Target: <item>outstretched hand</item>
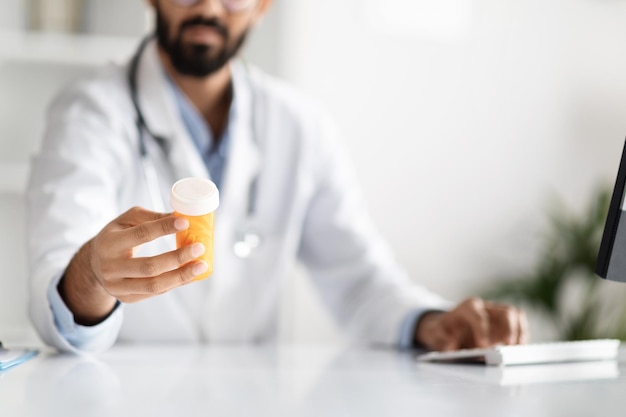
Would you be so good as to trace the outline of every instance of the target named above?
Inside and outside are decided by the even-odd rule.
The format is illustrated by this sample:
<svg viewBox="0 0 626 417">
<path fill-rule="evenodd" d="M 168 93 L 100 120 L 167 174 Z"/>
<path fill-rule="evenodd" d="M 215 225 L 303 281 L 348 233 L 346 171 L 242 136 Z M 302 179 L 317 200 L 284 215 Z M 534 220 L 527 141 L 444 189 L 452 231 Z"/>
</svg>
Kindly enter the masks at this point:
<svg viewBox="0 0 626 417">
<path fill-rule="evenodd" d="M 96 324 L 108 316 L 113 309 L 117 300 L 127 303 L 133 303 L 165 292 L 188 283 L 207 270 L 207 265 L 204 261 L 194 260 L 205 252 L 205 247 L 198 243 L 151 257 L 134 257 L 135 248 L 155 239 L 187 229 L 189 224 L 187 219 L 170 214 L 152 212 L 139 207 L 135 207 L 122 214 L 107 225 L 92 239 L 79 250 L 70 263 L 59 285 L 60 294 L 74 315 L 76 323 L 88 325 Z"/>
<path fill-rule="evenodd" d="M 528 324 L 525 313 L 518 308 L 508 305 L 495 303 L 477 298 L 469 298 L 461 303 L 449 312 L 428 312 L 420 320 L 416 329 L 415 338 L 416 343 L 427 348 L 440 351 L 448 351 L 468 348 L 487 347 L 499 344 L 509 345 L 527 343 L 529 336 Z"/>
</svg>

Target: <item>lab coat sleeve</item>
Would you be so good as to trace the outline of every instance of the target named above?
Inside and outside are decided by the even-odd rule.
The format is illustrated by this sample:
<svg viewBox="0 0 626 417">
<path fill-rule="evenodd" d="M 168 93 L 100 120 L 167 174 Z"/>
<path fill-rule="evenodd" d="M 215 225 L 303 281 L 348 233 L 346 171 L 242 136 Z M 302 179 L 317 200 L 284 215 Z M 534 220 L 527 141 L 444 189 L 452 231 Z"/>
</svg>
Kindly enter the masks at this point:
<svg viewBox="0 0 626 417">
<path fill-rule="evenodd" d="M 445 310 L 451 308 L 451 303 L 415 283 L 396 262 L 388 246 L 374 229 L 358 187 L 354 172 L 345 151 L 342 147 L 333 124 L 325 120 L 320 126 L 318 148 L 310 153 L 317 160 L 310 165 L 316 167 L 314 177 L 315 186 L 304 224 L 300 250 L 300 258 L 308 270 L 324 301 L 334 313 L 339 323 L 345 325 L 356 340 L 372 344 L 403 346 L 412 330 L 407 330 L 407 325 L 414 325 L 420 314 L 427 310 Z"/>
<path fill-rule="evenodd" d="M 54 318 L 56 328 L 59 330 L 61 336 L 70 343 L 70 345 L 81 351 L 90 351 L 97 350 L 101 346 L 107 346 L 109 343 L 108 335 L 115 333 L 116 329 L 120 324 L 122 319 L 121 306 L 121 302 L 117 302 L 110 318 L 94 326 L 84 326 L 76 323 L 73 314 L 66 305 L 58 291 L 58 285 L 62 276 L 60 275 L 53 279 L 48 290 L 48 299 Z M 104 337 L 104 341 L 99 339 Z"/>
<path fill-rule="evenodd" d="M 63 321 L 65 317 L 55 317 L 49 298 L 49 291 L 53 284 L 64 272 L 72 257 L 82 245 L 98 233 L 105 225 L 119 214 L 117 189 L 123 178 L 127 163 L 123 156 L 129 147 L 124 140 L 123 126 L 116 121 L 107 105 L 107 86 L 76 85 L 58 98 L 49 109 L 46 129 L 40 151 L 33 159 L 27 190 L 27 234 L 29 270 L 29 312 L 32 323 L 44 342 L 62 351 L 103 351 L 112 345 L 116 339 L 122 320 L 122 311 L 118 311 L 107 319 L 107 325 L 95 326 L 88 332 L 88 340 L 83 340 L 80 349 L 63 336 L 56 324 Z"/>
</svg>

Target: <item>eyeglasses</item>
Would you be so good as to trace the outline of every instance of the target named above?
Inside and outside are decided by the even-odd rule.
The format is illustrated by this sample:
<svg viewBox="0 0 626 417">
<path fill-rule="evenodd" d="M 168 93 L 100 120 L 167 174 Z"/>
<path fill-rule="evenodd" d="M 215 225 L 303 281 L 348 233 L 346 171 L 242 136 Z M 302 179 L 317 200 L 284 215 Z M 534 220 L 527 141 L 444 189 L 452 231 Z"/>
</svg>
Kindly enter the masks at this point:
<svg viewBox="0 0 626 417">
<path fill-rule="evenodd" d="M 221 3 L 225 10 L 229 12 L 241 12 L 253 6 L 258 0 L 220 0 Z M 183 7 L 189 7 L 194 6 L 202 2 L 204 0 L 170 0 L 170 2 L 176 5 Z"/>
</svg>

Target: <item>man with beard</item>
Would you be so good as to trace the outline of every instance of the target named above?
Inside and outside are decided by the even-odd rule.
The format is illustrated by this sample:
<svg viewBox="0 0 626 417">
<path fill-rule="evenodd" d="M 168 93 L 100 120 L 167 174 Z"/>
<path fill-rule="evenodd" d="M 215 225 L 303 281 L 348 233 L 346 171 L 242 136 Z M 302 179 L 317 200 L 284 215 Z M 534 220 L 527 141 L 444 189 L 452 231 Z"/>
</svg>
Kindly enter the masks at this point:
<svg viewBox="0 0 626 417">
<path fill-rule="evenodd" d="M 277 340 L 280 296 L 294 262 L 303 264 L 338 322 L 364 343 L 449 349 L 525 342 L 528 333 L 524 314 L 516 308 L 471 298 L 455 306 L 414 283 L 397 264 L 366 215 L 353 175 L 332 124 L 322 112 L 283 83 L 242 64 L 236 56 L 249 30 L 261 19 L 272 0 L 150 0 L 157 16 L 156 39 L 147 38 L 127 67 L 112 66 L 68 88 L 53 102 L 41 151 L 34 160 L 28 188 L 29 223 L 30 315 L 43 341 L 63 351 L 103 351 L 117 341 L 258 342 Z M 210 178 L 220 187 L 222 203 L 216 215 L 214 274 L 209 279 L 192 283 L 193 279 L 207 270 L 207 263 L 196 259 L 207 249 L 200 243 L 175 249 L 171 235 L 188 227 L 188 221 L 166 211 L 169 187 L 178 179 L 191 176 Z"/>
</svg>

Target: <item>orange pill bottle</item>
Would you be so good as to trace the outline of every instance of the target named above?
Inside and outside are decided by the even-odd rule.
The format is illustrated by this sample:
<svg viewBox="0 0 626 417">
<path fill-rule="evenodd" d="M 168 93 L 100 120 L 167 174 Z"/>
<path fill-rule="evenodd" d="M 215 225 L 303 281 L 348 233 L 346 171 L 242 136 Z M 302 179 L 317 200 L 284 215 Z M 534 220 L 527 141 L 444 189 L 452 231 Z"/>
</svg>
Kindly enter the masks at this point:
<svg viewBox="0 0 626 417">
<path fill-rule="evenodd" d="M 192 177 L 179 180 L 172 187 L 170 197 L 170 204 L 176 215 L 186 217 L 189 222 L 189 228 L 176 234 L 177 249 L 200 241 L 205 247 L 205 253 L 197 259 L 206 261 L 208 268 L 206 272 L 194 278 L 194 280 L 201 280 L 210 276 L 213 271 L 214 261 L 213 257 L 214 249 L 214 213 L 219 205 L 219 192 L 215 184 L 208 179 Z"/>
</svg>

